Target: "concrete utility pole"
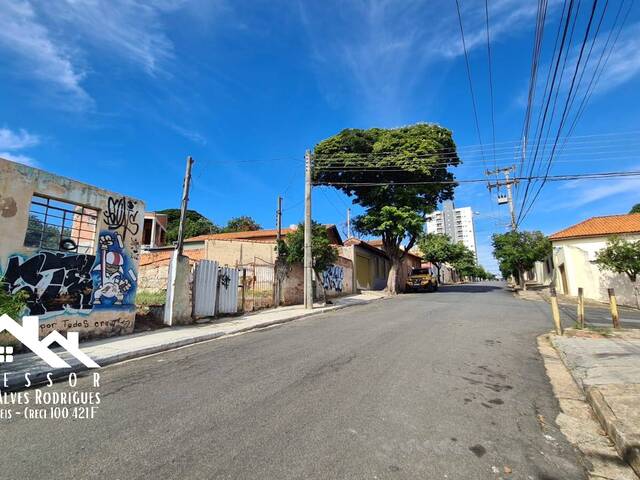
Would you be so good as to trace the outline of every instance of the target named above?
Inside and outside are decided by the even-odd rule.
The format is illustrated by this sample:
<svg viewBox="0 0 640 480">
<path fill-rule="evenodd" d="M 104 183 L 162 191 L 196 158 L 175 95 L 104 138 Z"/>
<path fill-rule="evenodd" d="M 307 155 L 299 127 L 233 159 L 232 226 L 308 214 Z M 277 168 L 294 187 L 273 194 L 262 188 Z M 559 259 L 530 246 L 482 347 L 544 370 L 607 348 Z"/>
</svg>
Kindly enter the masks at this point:
<svg viewBox="0 0 640 480">
<path fill-rule="evenodd" d="M 184 232 L 186 217 L 188 200 L 191 177 L 191 173 L 192 165 L 194 161 L 191 156 L 188 155 L 185 175 L 183 183 L 183 189 L 181 207 L 180 219 L 178 236 L 176 250 L 177 248 L 178 255 L 182 255 L 183 251 L 184 236 Z"/>
<path fill-rule="evenodd" d="M 515 172 L 515 166 L 510 166 L 512 167 L 501 168 L 491 171 L 487 170 L 486 173 L 487 176 L 495 175 L 500 173 L 504 173 L 505 181 L 488 182 L 488 187 L 490 191 L 494 188 L 498 188 L 502 186 L 505 186 L 507 190 L 507 199 L 505 200 L 498 196 L 498 204 L 500 205 L 506 203 L 509 205 L 511 221 L 510 224 L 513 231 L 517 229 L 512 194 L 512 185 L 517 184 L 519 180 L 511 180 L 509 175 L 511 172 Z"/>
<path fill-rule="evenodd" d="M 313 309 L 313 282 L 312 237 L 312 210 L 311 205 L 312 191 L 311 178 L 312 160 L 310 150 L 305 151 L 305 206 L 304 237 L 304 303 L 305 309 Z"/>
<path fill-rule="evenodd" d="M 350 208 L 347 208 L 347 238 L 351 238 L 351 229 Z"/>
<path fill-rule="evenodd" d="M 277 308 L 280 304 L 281 288 L 281 279 L 280 275 L 281 261 L 281 254 L 280 247 L 282 224 L 282 198 L 279 194 L 277 200 L 276 223 L 276 238 L 277 242 L 276 246 L 277 250 L 276 269 L 276 275 L 274 293 L 274 303 Z"/>
</svg>

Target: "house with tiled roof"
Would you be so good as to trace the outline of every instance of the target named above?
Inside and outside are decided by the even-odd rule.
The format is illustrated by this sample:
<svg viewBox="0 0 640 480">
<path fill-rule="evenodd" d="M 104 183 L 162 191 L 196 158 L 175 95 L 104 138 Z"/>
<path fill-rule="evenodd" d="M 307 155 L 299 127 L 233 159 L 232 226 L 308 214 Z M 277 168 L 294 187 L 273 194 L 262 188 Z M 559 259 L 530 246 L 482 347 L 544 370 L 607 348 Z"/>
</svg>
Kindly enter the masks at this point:
<svg viewBox="0 0 640 480">
<path fill-rule="evenodd" d="M 607 288 L 614 288 L 619 303 L 630 305 L 635 305 L 635 299 L 633 286 L 626 275 L 615 274 L 601 269 L 595 262 L 598 252 L 605 247 L 609 238 L 615 236 L 628 240 L 640 240 L 640 214 L 616 215 L 593 217 L 550 235 L 553 248 L 553 262 L 555 285 L 559 292 L 573 296 L 577 296 L 579 288 L 583 288 L 585 297 L 600 301 L 608 301 Z"/>
</svg>

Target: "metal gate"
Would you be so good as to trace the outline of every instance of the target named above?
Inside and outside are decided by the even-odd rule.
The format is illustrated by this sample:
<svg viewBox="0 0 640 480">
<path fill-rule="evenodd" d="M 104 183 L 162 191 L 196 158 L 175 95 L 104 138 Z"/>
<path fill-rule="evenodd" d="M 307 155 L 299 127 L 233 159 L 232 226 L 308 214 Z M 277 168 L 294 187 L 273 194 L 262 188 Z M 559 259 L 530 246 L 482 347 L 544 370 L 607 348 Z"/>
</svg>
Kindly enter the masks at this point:
<svg viewBox="0 0 640 480">
<path fill-rule="evenodd" d="M 217 281 L 218 285 L 217 294 L 217 313 L 224 314 L 233 314 L 238 312 L 238 297 L 239 269 L 228 267 L 220 267 L 218 271 L 218 277 Z"/>
<path fill-rule="evenodd" d="M 216 310 L 216 301 L 218 285 L 219 272 L 218 263 L 214 261 L 202 260 L 196 263 L 194 274 L 193 299 L 194 307 L 194 317 L 210 317 L 215 316 Z"/>
<path fill-rule="evenodd" d="M 244 311 L 254 311 L 259 309 L 272 307 L 274 303 L 275 264 L 256 258 L 254 262 L 238 266 L 242 273 L 242 307 Z"/>
</svg>

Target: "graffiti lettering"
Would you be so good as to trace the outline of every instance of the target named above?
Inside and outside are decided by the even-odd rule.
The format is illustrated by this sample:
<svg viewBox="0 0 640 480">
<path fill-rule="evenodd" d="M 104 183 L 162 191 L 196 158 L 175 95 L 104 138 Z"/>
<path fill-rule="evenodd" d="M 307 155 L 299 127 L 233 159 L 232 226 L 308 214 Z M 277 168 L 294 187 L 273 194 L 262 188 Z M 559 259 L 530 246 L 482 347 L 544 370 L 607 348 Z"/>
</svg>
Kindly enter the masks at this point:
<svg viewBox="0 0 640 480">
<path fill-rule="evenodd" d="M 8 264 L 3 280 L 9 292 L 13 294 L 22 291 L 28 294 L 27 306 L 31 315 L 43 315 L 53 312 L 58 312 L 70 309 L 83 310 L 91 310 L 91 297 L 93 289 L 91 270 L 95 260 L 95 256 L 82 254 L 68 254 L 42 251 L 25 260 L 18 255 L 9 257 Z"/>
<path fill-rule="evenodd" d="M 107 204 L 107 210 L 103 213 L 106 224 L 110 230 L 117 230 L 121 228 L 123 237 L 126 237 L 127 232 L 136 235 L 139 230 L 139 225 L 137 221 L 138 211 L 135 203 L 125 197 L 117 198 L 109 197 Z"/>
<path fill-rule="evenodd" d="M 335 265 L 330 265 L 322 274 L 323 285 L 326 290 L 333 290 L 337 292 L 342 292 L 343 288 L 344 270 L 342 267 Z"/>
</svg>

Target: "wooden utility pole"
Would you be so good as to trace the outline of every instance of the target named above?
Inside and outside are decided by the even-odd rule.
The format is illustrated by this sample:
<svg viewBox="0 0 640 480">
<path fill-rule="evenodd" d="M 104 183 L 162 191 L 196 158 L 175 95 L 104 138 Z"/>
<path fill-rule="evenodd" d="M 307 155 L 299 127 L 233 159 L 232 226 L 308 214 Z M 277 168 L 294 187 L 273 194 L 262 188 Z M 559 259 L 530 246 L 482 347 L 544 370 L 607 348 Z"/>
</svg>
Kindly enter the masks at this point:
<svg viewBox="0 0 640 480">
<path fill-rule="evenodd" d="M 350 208 L 347 208 L 347 238 L 351 238 L 351 220 L 350 213 L 351 215 Z"/>
<path fill-rule="evenodd" d="M 618 309 L 614 289 L 609 287 L 608 292 L 610 303 L 610 307 L 612 319 L 613 327 L 617 329 L 620 328 Z"/>
<path fill-rule="evenodd" d="M 194 161 L 190 155 L 187 158 L 186 170 L 183 185 L 183 189 L 181 207 L 180 219 L 178 236 L 176 248 L 178 252 L 178 255 L 182 255 L 183 251 L 184 236 L 184 232 L 190 186 L 192 165 Z"/>
<path fill-rule="evenodd" d="M 494 188 L 498 188 L 502 186 L 505 186 L 507 190 L 507 197 L 506 201 L 501 201 L 501 197 L 498 197 L 498 205 L 508 203 L 510 211 L 511 223 L 510 221 L 511 228 L 514 232 L 516 229 L 516 221 L 512 195 L 512 185 L 517 184 L 519 181 L 510 179 L 510 173 L 515 171 L 515 166 L 510 166 L 512 167 L 501 168 L 491 171 L 487 170 L 486 173 L 487 176 L 495 175 L 502 172 L 505 178 L 505 181 L 488 182 L 487 185 L 490 191 Z"/>
<path fill-rule="evenodd" d="M 280 249 L 282 224 L 282 198 L 279 194 L 277 200 L 276 223 L 276 238 L 277 242 L 276 244 L 277 254 L 275 268 L 274 300 L 274 304 L 277 308 L 280 304 L 281 290 L 281 253 Z"/>
<path fill-rule="evenodd" d="M 276 230 L 277 228 L 276 238 L 278 242 L 281 240 L 282 218 L 282 198 L 279 194 L 277 200 L 276 223 Z"/>
<path fill-rule="evenodd" d="M 311 205 L 312 193 L 311 177 L 312 161 L 311 154 L 308 149 L 305 154 L 305 204 L 304 235 L 304 303 L 305 309 L 313 309 L 313 281 L 312 236 L 312 209 Z"/>
</svg>

